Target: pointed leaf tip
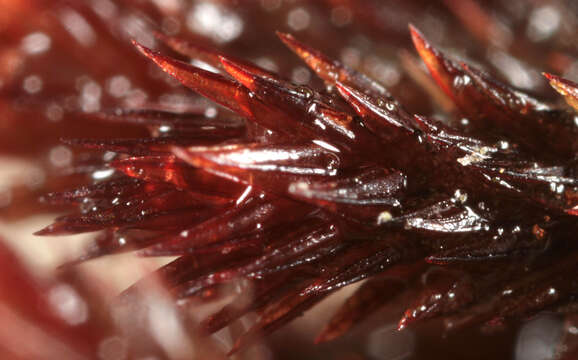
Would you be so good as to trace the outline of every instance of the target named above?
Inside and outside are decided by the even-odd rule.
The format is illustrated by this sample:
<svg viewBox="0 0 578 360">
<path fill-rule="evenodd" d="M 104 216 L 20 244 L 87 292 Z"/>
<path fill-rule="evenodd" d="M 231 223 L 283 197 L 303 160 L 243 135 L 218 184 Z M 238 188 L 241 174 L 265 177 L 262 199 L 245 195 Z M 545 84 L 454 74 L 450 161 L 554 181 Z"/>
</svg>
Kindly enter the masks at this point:
<svg viewBox="0 0 578 360">
<path fill-rule="evenodd" d="M 135 39 L 131 39 L 130 42 L 131 40 L 132 45 L 136 47 L 139 52 L 149 58 L 153 58 L 156 52 L 151 49 L 146 47 L 140 43 Z"/>
<path fill-rule="evenodd" d="M 286 42 L 286 41 L 290 42 L 295 40 L 295 39 L 292 34 L 288 33 L 286 33 L 279 31 L 275 31 L 276 35 L 281 41 Z"/>
<path fill-rule="evenodd" d="M 51 225 L 44 227 L 44 228 L 33 233 L 34 236 L 45 236 L 50 234 Z"/>
<path fill-rule="evenodd" d="M 567 96 L 573 92 L 571 91 L 578 92 L 578 84 L 572 83 L 572 82 L 561 77 L 556 75 L 544 72 L 543 75 L 548 79 L 551 86 L 558 92 L 562 95 Z"/>
<path fill-rule="evenodd" d="M 297 40 L 292 34 L 280 32 L 281 31 L 277 31 L 276 34 L 279 39 L 289 48 L 293 51 L 299 54 L 304 50 L 304 45 Z"/>
<path fill-rule="evenodd" d="M 442 64 L 443 55 L 437 51 L 417 28 L 410 24 L 410 31 L 413 43 L 418 53 L 432 74 L 439 84 L 446 88 L 449 86 L 445 83 L 448 79 L 444 79 L 449 75 L 447 73 L 449 69 L 444 69 L 444 66 L 448 66 L 448 64 Z M 447 92 L 451 93 L 451 89 L 443 89 Z"/>
<path fill-rule="evenodd" d="M 439 62 L 440 61 L 436 58 L 440 56 L 438 52 L 434 49 L 430 43 L 425 37 L 417 28 L 410 24 L 410 33 L 415 47 L 418 53 L 422 59 L 430 69 L 431 72 L 439 72 L 438 66 L 440 66 Z"/>
<path fill-rule="evenodd" d="M 179 73 L 185 71 L 184 67 L 189 65 L 188 71 L 192 73 L 196 70 L 201 70 L 180 61 L 168 57 L 163 55 L 158 52 L 146 47 L 135 40 L 131 40 L 132 44 L 144 55 L 155 62 L 161 69 L 176 78 L 184 84 L 188 86 L 185 82 L 182 77 L 183 74 Z"/>
<path fill-rule="evenodd" d="M 319 70 L 315 69 L 315 65 L 321 63 L 325 66 L 329 65 L 322 62 L 328 62 L 320 52 L 316 51 L 303 43 L 299 41 L 291 34 L 287 33 L 277 32 L 276 34 L 283 43 L 292 51 L 296 54 L 312 68 L 315 72 L 319 73 Z"/>
<path fill-rule="evenodd" d="M 428 43 L 421 31 L 412 24 L 411 23 L 407 26 L 409 27 L 410 34 L 414 43 L 415 47 L 424 46 Z"/>
<path fill-rule="evenodd" d="M 554 75 L 546 72 L 542 72 L 542 75 L 548 79 L 549 80 L 553 80 L 558 77 Z"/>
<path fill-rule="evenodd" d="M 175 78 L 185 86 L 243 116 L 252 116 L 241 104 L 247 99 L 243 98 L 247 95 L 246 89 L 242 88 L 239 84 L 218 74 L 198 68 L 187 63 L 165 56 L 142 45 L 134 41 L 135 46 L 146 56 L 155 62 L 162 70 Z"/>
<path fill-rule="evenodd" d="M 576 110 L 578 111 L 578 84 L 571 81 L 563 78 L 559 76 L 548 73 L 542 73 L 548 79 L 551 86 L 555 90 L 564 97 L 567 103 Z"/>
</svg>

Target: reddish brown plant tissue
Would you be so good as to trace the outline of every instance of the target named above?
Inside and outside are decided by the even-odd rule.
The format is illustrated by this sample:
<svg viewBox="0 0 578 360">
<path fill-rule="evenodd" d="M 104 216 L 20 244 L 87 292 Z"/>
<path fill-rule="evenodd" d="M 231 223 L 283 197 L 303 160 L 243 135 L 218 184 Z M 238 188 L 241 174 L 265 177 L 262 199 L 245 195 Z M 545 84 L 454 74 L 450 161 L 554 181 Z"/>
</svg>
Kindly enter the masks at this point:
<svg viewBox="0 0 578 360">
<path fill-rule="evenodd" d="M 309 86 L 194 39 L 154 33 L 162 51 L 153 50 L 137 41 L 132 43 L 146 58 L 133 61 L 144 68 L 149 60 L 187 88 L 221 106 L 191 101 L 179 109 L 151 104 L 97 112 L 92 120 L 113 128 L 144 127 L 150 136 L 139 136 L 136 130 L 128 137 L 65 136 L 64 143 L 94 155 L 83 165 L 96 181 L 71 190 L 49 193 L 42 198 L 45 203 L 78 206 L 76 211 L 60 217 L 36 234 L 57 235 L 102 231 L 78 261 L 134 250 L 140 256 L 176 256 L 174 260 L 156 272 L 175 299 L 195 298 L 215 300 L 232 283 L 241 288 L 226 304 L 200 322 L 201 332 L 209 336 L 250 313 L 258 313 L 257 320 L 235 339 L 230 355 L 282 327 L 346 285 L 366 280 L 342 305 L 317 337 L 317 343 L 336 339 L 395 300 L 410 293 L 399 321 L 399 330 L 433 318 L 443 319 L 444 332 L 457 332 L 470 328 L 498 329 L 512 320 L 526 319 L 544 310 L 566 313 L 576 309 L 578 263 L 576 237 L 578 229 L 578 84 L 547 72 L 545 78 L 570 106 L 539 98 L 509 86 L 489 71 L 447 55 L 411 24 L 407 33 L 439 89 L 434 86 L 408 51 L 400 57 L 416 83 L 437 101 L 437 108 L 452 112 L 441 116 L 413 114 L 420 105 L 404 106 L 382 84 L 315 49 L 320 40 L 303 42 L 290 33 L 277 32 L 278 38 L 322 80 Z M 478 23 L 466 25 L 476 39 L 499 49 L 504 30 L 489 13 L 478 13 Z M 370 8 L 351 1 L 335 1 L 337 9 L 348 9 L 348 16 L 363 20 L 370 33 L 384 32 Z M 473 2 L 444 1 L 449 12 L 486 11 Z M 147 278 L 120 295 L 126 300 L 147 289 Z M 528 43 L 521 41 L 515 52 L 530 54 Z"/>
</svg>

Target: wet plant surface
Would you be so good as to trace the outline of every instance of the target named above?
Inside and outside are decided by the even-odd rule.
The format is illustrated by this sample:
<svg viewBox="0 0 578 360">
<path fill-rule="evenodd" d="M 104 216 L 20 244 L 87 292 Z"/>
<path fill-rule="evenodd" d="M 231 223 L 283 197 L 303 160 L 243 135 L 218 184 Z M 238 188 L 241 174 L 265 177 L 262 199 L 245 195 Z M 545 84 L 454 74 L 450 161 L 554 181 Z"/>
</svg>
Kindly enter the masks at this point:
<svg viewBox="0 0 578 360">
<path fill-rule="evenodd" d="M 107 80 L 109 96 L 104 96 L 98 80 L 76 80 L 81 96 L 69 101 L 67 85 L 56 80 L 60 67 L 44 68 L 45 84 L 25 76 L 24 89 L 29 96 L 13 96 L 9 81 L 0 99 L 22 107 L 8 118 L 6 152 L 31 158 L 59 138 L 61 153 L 50 153 L 50 165 L 43 164 L 46 178 L 35 191 L 42 194 L 41 208 L 67 210 L 37 234 L 50 237 L 99 231 L 83 254 L 63 266 L 70 274 L 78 262 L 130 251 L 141 257 L 174 256 L 173 260 L 120 294 L 117 306 L 138 307 L 139 299 L 156 286 L 163 288 L 163 307 L 173 314 L 186 338 L 205 339 L 249 316 L 255 319 L 236 335 L 227 351 L 230 356 L 250 348 L 344 287 L 363 281 L 337 308 L 314 340 L 319 344 L 335 340 L 381 316 L 397 322 L 397 329 L 421 334 L 412 356 L 447 356 L 439 344 L 450 344 L 457 359 L 468 345 L 495 348 L 480 350 L 480 358 L 512 356 L 514 337 L 520 323 L 546 311 L 572 324 L 576 294 L 578 210 L 578 84 L 556 73 L 568 72 L 578 50 L 563 39 L 570 25 L 563 25 L 545 41 L 533 39 L 547 30 L 539 27 L 506 45 L 517 25 L 499 20 L 511 11 L 498 4 L 484 8 L 473 2 L 448 1 L 428 7 L 430 16 L 446 21 L 446 30 L 465 28 L 470 32 L 450 37 L 443 46 L 467 51 L 467 60 L 428 41 L 428 22 L 419 15 L 422 1 L 394 5 L 369 2 L 318 2 L 289 10 L 289 32 L 276 32 L 266 20 L 250 22 L 250 18 L 263 19 L 269 2 L 240 6 L 210 3 L 226 21 L 245 19 L 243 35 L 223 41 L 225 25 L 211 35 L 190 25 L 193 35 L 181 34 L 143 22 L 138 30 L 120 37 L 85 5 L 53 5 L 88 17 L 105 47 L 87 59 L 80 56 L 71 62 L 98 75 L 111 67 L 123 75 Z M 387 60 L 395 48 L 401 67 L 384 79 L 385 65 L 374 71 L 342 53 L 339 61 L 319 50 L 368 49 L 367 43 L 388 43 L 378 53 Z M 28 190 L 13 188 L 14 204 L 4 211 L 10 216 L 37 211 Z M 151 20 L 164 18 L 151 6 L 119 6 L 118 11 Z M 223 304 L 196 323 L 184 314 L 196 305 L 219 301 Z M 54 34 L 52 42 L 74 54 L 83 52 L 63 44 L 65 35 L 54 20 L 42 25 Z M 304 35 L 294 9 L 308 9 L 309 25 L 328 38 Z M 387 28 L 379 21 L 391 7 L 405 23 L 404 28 Z M 80 332 L 63 341 L 82 353 L 94 353 L 97 339 L 79 347 Z M 113 320 L 104 315 L 89 336 L 101 339 L 103 329 L 114 332 Z M 573 4 L 559 6 L 560 23 L 578 22 Z M 21 129 L 16 120 L 41 111 L 49 118 Z M 268 52 L 256 40 L 261 29 L 269 29 Z M 565 357 L 572 358 L 575 349 L 569 341 Z M 42 133 L 42 139 L 28 146 L 30 137 Z M 548 71 L 536 81 L 534 69 Z M 461 18 L 466 5 L 473 19 Z M 31 9 L 53 9 L 30 2 Z M 474 38 L 478 46 L 465 45 L 468 37 Z M 331 26 L 323 14 L 331 9 Z M 42 291 L 31 290 L 32 296 L 42 298 Z M 178 14 L 164 17 L 178 23 Z M 210 357 L 222 352 L 209 347 Z M 39 70 L 58 61 L 36 65 Z M 204 11 L 196 6 L 188 16 Z M 529 14 L 539 9 L 526 4 Z"/>
</svg>

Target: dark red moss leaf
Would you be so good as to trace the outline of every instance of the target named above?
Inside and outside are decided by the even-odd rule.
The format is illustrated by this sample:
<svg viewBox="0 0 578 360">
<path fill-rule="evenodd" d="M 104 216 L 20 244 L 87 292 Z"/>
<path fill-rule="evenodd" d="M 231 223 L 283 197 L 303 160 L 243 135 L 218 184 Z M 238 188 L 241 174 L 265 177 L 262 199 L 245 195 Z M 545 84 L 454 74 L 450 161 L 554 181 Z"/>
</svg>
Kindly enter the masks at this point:
<svg viewBox="0 0 578 360">
<path fill-rule="evenodd" d="M 231 351 L 233 353 L 241 349 L 249 344 L 263 334 L 269 333 L 309 308 L 337 289 L 374 273 L 384 264 L 384 253 L 378 253 L 368 257 L 361 261 L 359 257 L 368 256 L 367 249 L 359 249 L 339 259 L 336 259 L 336 263 L 326 270 L 328 273 L 322 276 L 320 280 L 313 282 L 306 286 L 299 292 L 289 295 L 270 306 L 266 308 L 255 325 L 245 334 L 240 337 Z M 391 250 L 384 250 L 385 253 L 392 254 Z M 387 255 L 386 259 L 391 260 Z"/>
<path fill-rule="evenodd" d="M 225 69 L 220 59 L 224 54 L 216 50 L 197 44 L 185 39 L 173 36 L 168 36 L 160 32 L 155 32 L 154 34 L 156 38 L 160 40 L 174 51 L 188 58 L 200 60 L 205 62 L 213 67 L 224 71 Z M 239 58 L 231 58 L 234 62 L 240 63 L 251 69 L 251 72 L 256 73 L 262 76 L 276 78 L 279 76 L 272 72 L 266 70 L 254 64 Z"/>
<path fill-rule="evenodd" d="M 568 104 L 578 111 L 578 84 L 569 80 L 560 77 L 549 73 L 544 73 L 544 76 L 548 79 L 551 86 L 559 93 L 563 96 Z"/>
<path fill-rule="evenodd" d="M 381 97 L 377 98 L 366 95 L 355 89 L 337 81 L 336 85 L 341 95 L 351 104 L 358 114 L 364 118 L 364 122 L 369 129 L 386 141 L 400 135 L 399 132 L 402 131 L 413 133 L 412 122 L 413 117 L 409 116 L 395 101 L 385 102 Z"/>
<path fill-rule="evenodd" d="M 221 142 L 227 138 L 220 135 L 212 134 L 204 135 L 202 132 L 186 138 L 181 136 L 171 137 L 140 138 L 134 139 L 64 139 L 63 142 L 69 145 L 81 147 L 86 149 L 116 152 L 126 154 L 137 156 L 158 155 L 169 153 L 172 146 L 188 146 L 194 144 L 210 145 Z"/>
<path fill-rule="evenodd" d="M 576 286 L 560 275 L 576 272 L 575 261 L 565 258 L 560 249 L 575 248 L 571 241 L 576 230 L 577 182 L 570 152 L 575 151 L 576 139 L 568 129 L 568 112 L 537 102 L 465 64 L 454 62 L 432 47 L 414 27 L 410 27 L 414 43 L 436 81 L 473 125 L 455 127 L 407 112 L 381 85 L 286 34 L 277 34 L 329 87 L 318 90 L 293 84 L 250 63 L 177 38 L 158 36 L 177 52 L 203 60 L 223 71 L 223 75 L 208 72 L 135 44 L 140 51 L 186 86 L 236 113 L 207 118 L 201 111 L 175 114 L 165 110 L 126 110 L 100 115 L 106 121 L 137 124 L 150 128 L 150 139 L 76 140 L 78 144 L 97 149 L 127 153 L 104 163 L 116 171 L 114 178 L 74 191 L 48 195 L 45 200 L 56 203 L 83 203 L 79 212 L 59 219 L 44 234 L 107 229 L 78 261 L 132 249 L 142 256 L 176 255 L 180 257 L 157 271 L 176 297 L 212 300 L 223 285 L 242 280 L 254 296 L 243 299 L 241 295 L 201 323 L 210 334 L 253 310 L 260 315 L 256 323 L 235 342 L 234 353 L 290 321 L 340 288 L 370 278 L 344 305 L 317 340 L 325 341 L 338 337 L 410 286 L 421 290 L 400 325 L 444 315 L 448 328 L 478 324 L 497 318 L 521 317 L 567 299 Z M 428 267 L 424 260 L 444 266 L 438 277 L 431 274 L 424 285 L 418 282 Z M 151 279 L 145 279 L 125 292 L 123 299 L 130 301 Z"/>
<path fill-rule="evenodd" d="M 292 122 L 292 119 L 282 112 L 270 107 L 255 99 L 248 89 L 233 81 L 220 75 L 203 70 L 177 60 L 166 57 L 155 52 L 140 45 L 136 44 L 140 51 L 154 61 L 165 71 L 175 77 L 186 86 L 199 93 L 237 113 L 242 116 L 249 118 L 258 124 L 274 131 L 289 135 L 289 131 L 287 126 L 287 122 Z M 251 70 L 255 70 L 252 66 Z"/>
<path fill-rule="evenodd" d="M 334 86 L 339 82 L 348 85 L 364 89 L 364 91 L 378 97 L 386 98 L 390 100 L 391 96 L 386 88 L 362 74 L 346 66 L 335 60 L 331 59 L 319 51 L 308 46 L 300 42 L 290 34 L 277 32 L 277 36 L 294 52 L 322 79 L 327 83 Z"/>
<path fill-rule="evenodd" d="M 533 315 L 540 310 L 555 303 L 575 289 L 577 283 L 566 280 L 562 274 L 576 271 L 577 262 L 574 256 L 561 257 L 558 263 L 552 264 L 547 268 L 538 269 L 528 272 L 519 274 L 514 280 L 505 281 L 497 291 L 485 296 L 485 300 L 464 309 L 457 314 L 449 316 L 446 320 L 446 329 L 455 331 L 463 327 L 488 321 L 495 317 L 516 317 Z"/>
<path fill-rule="evenodd" d="M 294 182 L 289 185 L 288 190 L 289 195 L 296 198 L 313 204 L 334 213 L 372 225 L 379 224 L 379 215 L 385 212 L 391 212 L 400 205 L 400 200 L 405 191 L 406 183 L 406 177 L 399 171 L 375 166 L 363 168 L 335 179 L 324 179 Z"/>
<path fill-rule="evenodd" d="M 233 347 L 227 355 L 232 355 L 247 347 L 265 335 L 269 334 L 278 329 L 302 314 L 325 298 L 326 294 L 312 295 L 291 294 L 286 296 L 272 305 L 268 306 L 262 313 L 258 322 L 254 325 L 237 339 Z"/>
<path fill-rule="evenodd" d="M 499 110 L 494 107 L 490 99 L 485 96 L 473 83 L 469 76 L 462 68 L 459 63 L 449 59 L 445 55 L 430 44 L 418 29 L 410 24 L 410 30 L 413 42 L 420 56 L 429 70 L 432 76 L 440 87 L 454 102 L 461 111 L 469 120 L 474 121 L 476 126 L 483 130 L 488 130 L 489 125 L 502 126 L 504 125 L 497 120 L 504 119 Z M 496 115 L 496 119 L 492 118 Z"/>
<path fill-rule="evenodd" d="M 495 80 L 490 75 L 463 62 L 458 62 L 463 70 L 471 79 L 481 92 L 482 92 L 489 98 L 495 102 L 496 106 L 506 109 L 515 114 L 518 113 L 524 115 L 534 111 L 540 111 L 551 110 L 550 106 L 540 101 Z"/>
<path fill-rule="evenodd" d="M 385 117 L 386 122 L 398 127 L 404 127 L 409 131 L 409 125 L 412 121 L 412 117 L 391 95 L 384 87 L 362 74 L 354 70 L 349 68 L 337 61 L 329 58 L 317 50 L 313 49 L 298 41 L 290 34 L 277 33 L 281 40 L 301 58 L 319 77 L 332 86 L 337 86 L 340 92 L 354 107 L 358 113 L 363 116 L 366 113 L 361 111 L 357 104 L 350 101 L 352 96 L 359 102 L 362 95 L 353 89 L 363 89 L 363 93 L 369 98 L 373 98 L 378 105 L 381 114 L 392 114 Z M 388 131 L 387 127 L 383 133 L 381 128 L 388 126 L 382 123 L 376 122 L 365 123 L 372 131 L 382 136 Z M 391 138 L 391 134 L 387 137 Z"/>
<path fill-rule="evenodd" d="M 488 75 L 464 63 L 457 63 L 449 59 L 442 53 L 433 47 L 415 27 L 410 27 L 413 39 L 417 49 L 428 68 L 440 87 L 452 98 L 458 107 L 467 118 L 474 122 L 479 131 L 502 134 L 515 141 L 522 147 L 536 155 L 551 159 L 557 156 L 566 159 L 572 158 L 577 150 L 574 140 L 577 136 L 576 129 L 570 117 L 565 118 L 558 113 L 553 112 L 550 106 L 493 79 Z"/>
<path fill-rule="evenodd" d="M 175 155 L 192 165 L 233 181 L 249 185 L 254 185 L 261 189 L 265 189 L 280 194 L 286 194 L 291 183 L 301 180 L 309 181 L 323 177 L 336 176 L 341 160 L 338 154 L 315 144 L 268 145 L 260 144 L 244 144 L 213 147 L 195 147 L 184 149 L 173 149 Z"/>
<path fill-rule="evenodd" d="M 267 244 L 262 255 L 218 272 L 207 274 L 206 276 L 195 279 L 182 284 L 175 291 L 180 298 L 188 297 L 211 285 L 228 282 L 235 278 L 244 277 L 259 279 L 269 277 L 269 275 L 299 266 L 304 266 L 314 261 L 315 259 L 304 255 L 310 254 L 315 250 L 332 247 L 341 240 L 341 234 L 337 226 L 332 224 L 325 225 L 317 223 L 313 224 L 298 230 L 274 240 L 274 244 Z"/>
<path fill-rule="evenodd" d="M 438 252 L 427 257 L 426 260 L 431 263 L 442 265 L 460 263 L 492 261 L 509 258 L 523 257 L 533 253 L 538 254 L 542 253 L 547 249 L 550 244 L 547 238 L 537 242 L 533 234 L 526 233 L 521 235 L 513 234 L 502 235 L 500 243 L 494 240 L 498 235 L 490 232 L 478 235 L 472 235 L 468 241 L 464 245 Z"/>
<path fill-rule="evenodd" d="M 332 317 L 328 323 L 316 338 L 314 343 L 324 343 L 335 339 L 341 336 L 347 332 L 355 325 L 361 322 L 371 315 L 389 301 L 402 292 L 405 288 L 403 280 L 389 277 L 377 276 L 367 280 L 344 303 Z"/>
<path fill-rule="evenodd" d="M 467 275 L 451 273 L 445 270 L 431 270 L 423 280 L 426 283 L 424 289 L 417 295 L 415 300 L 405 312 L 398 325 L 398 329 L 402 329 L 416 321 L 454 312 L 473 301 L 474 297 L 472 281 Z"/>
<path fill-rule="evenodd" d="M 147 187 L 151 187 L 152 186 L 136 179 L 135 179 L 125 177 L 117 179 L 113 179 L 94 184 L 81 187 L 68 191 L 51 193 L 47 194 L 39 200 L 51 204 L 60 204 L 81 203 L 87 199 L 95 199 L 110 198 L 111 200 L 117 195 L 128 195 L 135 194 Z"/>
<path fill-rule="evenodd" d="M 120 171 L 133 178 L 140 179 L 149 182 L 164 182 L 172 184 L 179 189 L 195 193 L 200 199 L 208 203 L 221 204 L 225 204 L 237 198 L 243 192 L 244 187 L 236 184 L 197 168 L 192 167 L 172 155 L 166 156 L 144 156 L 111 161 L 110 166 Z"/>
<path fill-rule="evenodd" d="M 453 155 L 455 160 L 472 174 L 478 172 L 489 185 L 536 202 L 551 208 L 564 211 L 576 205 L 575 192 L 576 179 L 563 174 L 573 174 L 575 165 L 570 162 L 559 162 L 551 165 L 532 159 L 532 157 L 524 158 L 513 144 L 507 143 L 505 147 L 499 144 L 494 145 L 472 137 L 465 137 L 442 124 L 433 122 L 423 117 L 415 117 L 425 133 L 425 140 L 432 142 L 436 146 L 444 145 L 461 150 L 463 156 Z M 552 196 L 552 186 L 570 187 L 557 196 Z M 574 144 L 570 139 L 566 139 L 565 144 Z"/>
<path fill-rule="evenodd" d="M 243 206 L 234 206 L 226 208 L 219 214 L 193 227 L 183 229 L 179 234 L 159 239 L 159 243 L 141 252 L 142 255 L 153 256 L 176 255 L 194 252 L 195 248 L 219 242 L 225 242 L 239 236 L 260 231 L 279 224 L 288 223 L 302 217 L 312 210 L 307 206 L 296 204 L 288 200 L 277 198 L 270 199 L 266 196 L 262 198 L 258 194 L 250 196 L 244 200 Z"/>
<path fill-rule="evenodd" d="M 310 254 L 323 248 L 332 248 L 341 241 L 343 235 L 338 225 L 331 223 L 327 223 L 322 219 L 318 219 L 310 225 L 305 221 L 303 228 L 292 232 L 285 236 L 280 236 L 280 239 L 275 239 L 272 244 L 268 244 L 263 254 L 235 272 L 240 275 L 259 278 L 272 272 L 276 272 L 290 267 L 307 263 L 312 261 L 302 256 Z"/>
<path fill-rule="evenodd" d="M 420 31 L 414 25 L 409 26 L 411 36 L 415 47 L 418 53 L 428 68 L 432 76 L 448 96 L 453 99 L 455 103 L 462 108 L 467 109 L 469 105 L 475 109 L 475 104 L 466 104 L 462 104 L 461 91 L 470 91 L 470 87 L 458 88 L 454 88 L 454 79 L 464 75 L 458 65 L 445 58 L 437 49 L 433 48 Z"/>
<path fill-rule="evenodd" d="M 487 74 L 474 68 L 467 64 L 461 63 L 462 67 L 481 91 L 501 109 L 506 110 L 510 121 L 510 126 L 505 130 L 513 138 L 525 143 L 532 142 L 531 146 L 538 155 L 545 148 L 554 153 L 560 158 L 567 159 L 572 158 L 578 150 L 573 140 L 578 136 L 573 115 L 563 112 L 556 112 L 552 107 L 493 79 Z M 542 134 L 542 141 L 536 134 Z"/>
<path fill-rule="evenodd" d="M 244 122 L 242 118 L 236 117 L 232 113 L 211 118 L 207 118 L 202 111 L 195 112 L 191 111 L 177 113 L 169 110 L 145 109 L 125 109 L 119 108 L 105 111 L 92 114 L 100 120 L 113 123 L 138 125 L 152 127 L 163 126 L 169 126 L 184 131 L 195 129 L 198 130 L 203 130 L 203 128 L 210 127 L 225 131 L 244 130 Z"/>
<path fill-rule="evenodd" d="M 247 90 L 238 84 L 217 74 L 201 69 L 180 61 L 164 56 L 141 45 L 134 41 L 134 45 L 146 56 L 153 60 L 161 69 L 177 79 L 186 86 L 195 91 L 243 116 L 250 116 L 251 114 L 242 104 L 249 101 L 249 94 Z"/>
<path fill-rule="evenodd" d="M 284 289 L 293 285 L 291 270 L 280 273 L 275 273 L 274 276 L 264 278 L 263 280 L 257 280 L 253 282 L 253 287 L 246 290 L 241 299 L 236 299 L 232 302 L 224 306 L 222 309 L 203 320 L 199 326 L 208 333 L 213 333 L 227 326 L 249 312 L 261 309 L 284 293 Z"/>
<path fill-rule="evenodd" d="M 113 226 L 137 227 L 144 229 L 161 229 L 170 230 L 181 227 L 205 216 L 214 215 L 215 209 L 199 202 L 198 198 L 193 194 L 176 190 L 170 190 L 161 192 L 148 194 L 153 197 L 139 196 L 135 197 L 121 204 L 117 197 L 118 206 L 115 202 L 102 207 L 97 204 L 87 211 L 81 214 L 64 216 L 48 227 L 36 233 L 36 235 L 58 235 L 94 231 Z"/>
<path fill-rule="evenodd" d="M 244 248 L 239 251 L 226 252 L 224 253 L 219 252 L 208 254 L 204 253 L 181 256 L 161 267 L 154 272 L 146 276 L 122 292 L 119 296 L 118 302 L 130 304 L 133 299 L 139 297 L 143 290 L 150 286 L 159 279 L 163 280 L 163 284 L 168 290 L 173 289 L 190 279 L 199 278 L 215 272 L 223 270 L 247 256 L 251 256 L 256 253 L 255 249 L 249 248 Z"/>
<path fill-rule="evenodd" d="M 326 94 L 316 92 L 309 88 L 292 84 L 279 78 L 273 79 L 253 73 L 247 68 L 226 58 L 222 58 L 223 65 L 232 76 L 255 94 L 260 100 L 290 116 L 292 121 L 288 124 L 298 131 L 297 135 L 307 139 L 322 139 L 333 145 L 349 151 L 353 147 L 368 149 L 377 149 L 378 145 L 375 138 L 352 117 L 343 107 L 338 105 L 335 99 Z"/>
</svg>

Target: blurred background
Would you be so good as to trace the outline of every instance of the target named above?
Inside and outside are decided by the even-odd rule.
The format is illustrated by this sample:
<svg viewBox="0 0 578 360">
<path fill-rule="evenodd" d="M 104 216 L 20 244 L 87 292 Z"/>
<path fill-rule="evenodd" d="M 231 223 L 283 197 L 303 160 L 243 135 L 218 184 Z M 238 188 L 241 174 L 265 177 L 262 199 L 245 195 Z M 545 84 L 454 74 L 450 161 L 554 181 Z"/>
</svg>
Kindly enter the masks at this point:
<svg viewBox="0 0 578 360">
<path fill-rule="evenodd" d="M 476 64 L 516 87 L 549 101 L 557 98 L 541 75 L 543 70 L 578 81 L 578 3 L 571 0 L 438 0 L 363 0 L 255 0 L 251 1 L 139 0 L 0 0 L 0 319 L 0 354 L 3 359 L 196 359 L 224 358 L 223 351 L 231 347 L 236 328 L 226 329 L 209 338 L 200 337 L 194 325 L 203 312 L 200 306 L 175 307 L 159 285 L 152 285 L 142 312 L 110 316 L 109 305 L 118 301 L 117 294 L 169 259 L 142 259 L 130 254 L 110 256 L 63 269 L 58 266 L 77 257 L 96 233 L 62 237 L 38 237 L 33 234 L 70 209 L 65 206 L 55 206 L 40 200 L 48 192 L 67 190 L 108 175 L 107 170 L 94 165 L 110 154 L 75 149 L 60 140 L 75 138 L 128 138 L 148 135 L 146 129 L 103 121 L 95 114 L 115 108 L 154 108 L 175 111 L 213 106 L 162 73 L 133 48 L 130 39 L 179 57 L 155 41 L 154 31 L 179 36 L 254 62 L 299 84 L 320 87 L 322 82 L 276 38 L 275 31 L 287 32 L 384 84 L 411 112 L 443 118 L 455 116 L 453 105 L 436 87 L 413 50 L 407 26 L 412 22 L 434 43 L 453 55 Z M 349 286 L 246 353 L 235 355 L 241 359 L 554 359 L 573 347 L 572 337 L 578 335 L 573 319 L 546 313 L 518 324 L 507 324 L 498 332 L 473 329 L 441 337 L 436 321 L 398 332 L 397 323 L 405 298 L 400 300 L 337 341 L 315 346 L 312 341 L 345 295 L 353 290 Z M 145 317 L 148 328 L 132 318 Z M 193 59 L 196 66 L 207 65 Z"/>
</svg>

